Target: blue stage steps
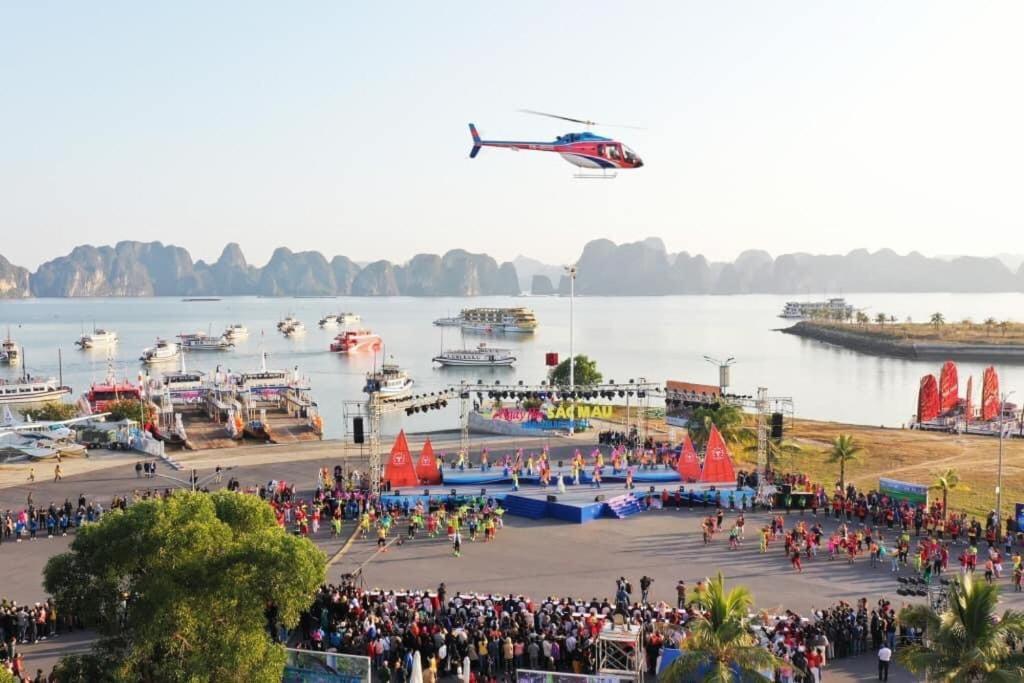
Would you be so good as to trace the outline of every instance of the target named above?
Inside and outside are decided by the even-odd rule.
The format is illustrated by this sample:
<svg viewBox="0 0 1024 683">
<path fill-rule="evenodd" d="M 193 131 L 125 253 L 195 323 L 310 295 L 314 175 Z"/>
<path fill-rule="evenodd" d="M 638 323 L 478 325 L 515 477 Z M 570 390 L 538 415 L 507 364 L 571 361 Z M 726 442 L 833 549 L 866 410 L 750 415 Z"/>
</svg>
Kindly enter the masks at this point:
<svg viewBox="0 0 1024 683">
<path fill-rule="evenodd" d="M 639 502 L 633 494 L 630 493 L 609 499 L 606 503 L 607 516 L 613 517 L 619 519 L 624 519 L 638 513 L 642 512 L 642 508 Z"/>
<path fill-rule="evenodd" d="M 534 519 L 539 519 L 546 516 L 548 505 L 546 501 L 539 499 L 509 494 L 504 497 L 503 506 L 508 514 Z"/>
</svg>

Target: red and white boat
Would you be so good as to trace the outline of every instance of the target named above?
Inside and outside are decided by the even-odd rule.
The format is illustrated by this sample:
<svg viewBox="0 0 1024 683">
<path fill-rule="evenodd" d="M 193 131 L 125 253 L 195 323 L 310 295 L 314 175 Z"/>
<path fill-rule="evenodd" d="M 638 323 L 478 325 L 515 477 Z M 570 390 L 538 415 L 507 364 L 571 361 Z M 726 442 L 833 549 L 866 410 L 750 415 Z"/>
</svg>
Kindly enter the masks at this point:
<svg viewBox="0 0 1024 683">
<path fill-rule="evenodd" d="M 126 399 L 135 400 L 141 400 L 142 395 L 140 386 L 127 380 L 118 381 L 110 374 L 106 379 L 99 383 L 92 384 L 85 397 L 93 413 L 106 412 L 108 405 L 113 402 Z"/>
<path fill-rule="evenodd" d="M 330 346 L 331 352 L 348 353 L 357 353 L 367 351 L 379 351 L 382 347 L 383 343 L 380 335 L 374 333 L 368 330 L 348 330 L 336 336 Z"/>
</svg>

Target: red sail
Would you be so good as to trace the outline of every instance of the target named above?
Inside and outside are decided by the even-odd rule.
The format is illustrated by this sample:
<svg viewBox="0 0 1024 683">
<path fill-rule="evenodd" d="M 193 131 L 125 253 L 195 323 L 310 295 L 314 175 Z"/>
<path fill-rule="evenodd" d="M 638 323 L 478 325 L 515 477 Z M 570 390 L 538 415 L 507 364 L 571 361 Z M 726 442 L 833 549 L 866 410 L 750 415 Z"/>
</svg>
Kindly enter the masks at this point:
<svg viewBox="0 0 1024 683">
<path fill-rule="evenodd" d="M 705 458 L 699 481 L 703 483 L 718 483 L 735 482 L 735 474 L 729 453 L 724 440 L 716 427 L 712 425 L 711 433 L 708 440 Z"/>
<path fill-rule="evenodd" d="M 919 390 L 918 405 L 918 422 L 925 422 L 933 420 L 938 416 L 940 403 L 939 398 L 938 385 L 935 376 L 930 374 L 922 377 Z"/>
<path fill-rule="evenodd" d="M 983 420 L 990 421 L 999 417 L 999 403 L 1000 401 L 998 376 L 994 367 L 990 366 L 984 370 L 982 391 L 981 408 L 981 416 Z"/>
<path fill-rule="evenodd" d="M 415 472 L 421 484 L 438 485 L 442 483 L 441 474 L 437 466 L 435 455 L 429 437 L 425 442 L 419 458 L 415 466 Z"/>
<path fill-rule="evenodd" d="M 964 412 L 965 421 L 969 423 L 973 418 L 974 407 L 973 406 L 973 376 L 968 376 Z"/>
<path fill-rule="evenodd" d="M 940 403 L 939 408 L 940 414 L 948 414 L 956 409 L 958 402 L 958 378 L 956 365 L 951 361 L 947 361 L 942 367 L 940 375 L 939 388 L 939 395 Z"/>
<path fill-rule="evenodd" d="M 418 485 L 418 480 L 409 449 L 407 440 L 403 429 L 398 436 L 391 450 L 390 457 L 385 469 L 384 479 L 389 482 L 393 488 Z"/>
<path fill-rule="evenodd" d="M 683 442 L 679 459 L 677 465 L 677 470 L 683 482 L 695 482 L 701 477 L 701 469 L 697 454 L 688 433 L 685 433 Z"/>
</svg>

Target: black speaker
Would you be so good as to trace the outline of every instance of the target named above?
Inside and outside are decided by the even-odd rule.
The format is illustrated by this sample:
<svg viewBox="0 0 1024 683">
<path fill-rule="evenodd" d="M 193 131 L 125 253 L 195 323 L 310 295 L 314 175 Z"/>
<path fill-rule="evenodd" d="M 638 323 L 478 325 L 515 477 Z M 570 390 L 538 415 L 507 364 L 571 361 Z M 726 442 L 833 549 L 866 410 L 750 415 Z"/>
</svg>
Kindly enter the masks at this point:
<svg viewBox="0 0 1024 683">
<path fill-rule="evenodd" d="M 364 438 L 363 417 L 355 417 L 353 420 L 353 435 L 354 443 L 359 444 L 364 444 Z"/>
<path fill-rule="evenodd" d="M 547 495 L 547 502 L 557 502 L 557 496 L 555 495 Z"/>
<path fill-rule="evenodd" d="M 423 495 L 429 497 L 430 493 L 429 489 L 424 489 Z"/>
<path fill-rule="evenodd" d="M 481 488 L 480 491 L 480 495 L 481 497 L 485 497 L 487 495 L 486 488 Z"/>
<path fill-rule="evenodd" d="M 655 493 L 655 486 L 651 485 L 649 488 L 649 493 Z"/>
<path fill-rule="evenodd" d="M 597 502 L 601 502 L 605 501 L 605 496 L 604 494 L 600 494 L 596 496 L 595 497 L 594 501 Z"/>
<path fill-rule="evenodd" d="M 770 434 L 772 439 L 779 439 L 783 438 L 783 422 L 784 418 L 783 414 L 779 412 L 771 413 L 771 430 Z"/>
</svg>

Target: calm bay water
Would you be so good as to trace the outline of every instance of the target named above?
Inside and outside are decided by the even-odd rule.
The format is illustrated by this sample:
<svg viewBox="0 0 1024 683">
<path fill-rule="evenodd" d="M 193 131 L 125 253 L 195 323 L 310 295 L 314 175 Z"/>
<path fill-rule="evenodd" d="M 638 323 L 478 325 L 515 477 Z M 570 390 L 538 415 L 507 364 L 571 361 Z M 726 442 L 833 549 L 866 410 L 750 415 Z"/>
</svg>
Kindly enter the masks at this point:
<svg viewBox="0 0 1024 683">
<path fill-rule="evenodd" d="M 568 356 L 568 298 L 327 298 L 305 299 L 234 297 L 211 302 L 185 302 L 177 298 L 43 299 L 0 301 L 0 334 L 9 326 L 13 337 L 25 348 L 27 370 L 36 375 L 57 375 L 57 348 L 62 348 L 64 380 L 79 394 L 107 374 L 107 351 L 78 351 L 72 343 L 94 324 L 116 330 L 121 342 L 113 350 L 117 375 L 135 378 L 142 367 L 137 358 L 158 336 L 171 337 L 181 332 L 220 331 L 230 322 L 243 322 L 251 334 L 231 352 L 191 353 L 187 358 L 188 367 L 210 371 L 218 365 L 234 370 L 258 368 L 261 348 L 269 354 L 268 365 L 274 368 L 297 368 L 310 379 L 330 436 L 342 435 L 342 400 L 360 400 L 365 373 L 373 367 L 373 354 L 347 357 L 326 350 L 337 330 L 320 330 L 315 322 L 327 312 L 352 311 L 361 314 L 364 326 L 383 335 L 387 356 L 393 356 L 416 379 L 417 391 L 433 391 L 459 379 L 537 382 L 545 377 L 544 352 L 555 351 Z M 914 413 L 918 381 L 925 372 L 938 372 L 938 363 L 873 357 L 774 332 L 788 323 L 776 317 L 789 296 L 751 295 L 612 298 L 580 297 L 575 300 L 575 350 L 596 359 L 606 379 L 682 380 L 716 384 L 718 371 L 701 357 L 737 358 L 732 374 L 733 392 L 752 394 L 757 386 L 767 386 L 772 395 L 792 396 L 798 416 L 866 424 L 901 425 Z M 970 295 L 950 294 L 865 294 L 848 296 L 849 302 L 873 316 L 879 312 L 920 321 L 939 310 L 950 320 L 1022 319 L 1023 294 Z M 541 324 L 535 336 L 481 336 L 432 326 L 432 319 L 454 314 L 466 306 L 519 306 L 533 307 Z M 459 369 L 434 367 L 430 359 L 443 347 L 473 346 L 481 341 L 513 349 L 519 360 L 514 369 Z M 455 428 L 458 422 L 457 407 L 412 417 L 390 417 L 387 431 Z M 306 323 L 307 335 L 289 340 L 275 330 L 276 321 L 290 313 Z M 1024 400 L 1024 365 L 998 366 L 1004 390 L 1019 389 Z M 980 378 L 983 363 L 960 363 L 961 387 L 970 373 Z M 16 377 L 22 370 L 0 366 L 0 377 Z"/>
</svg>

